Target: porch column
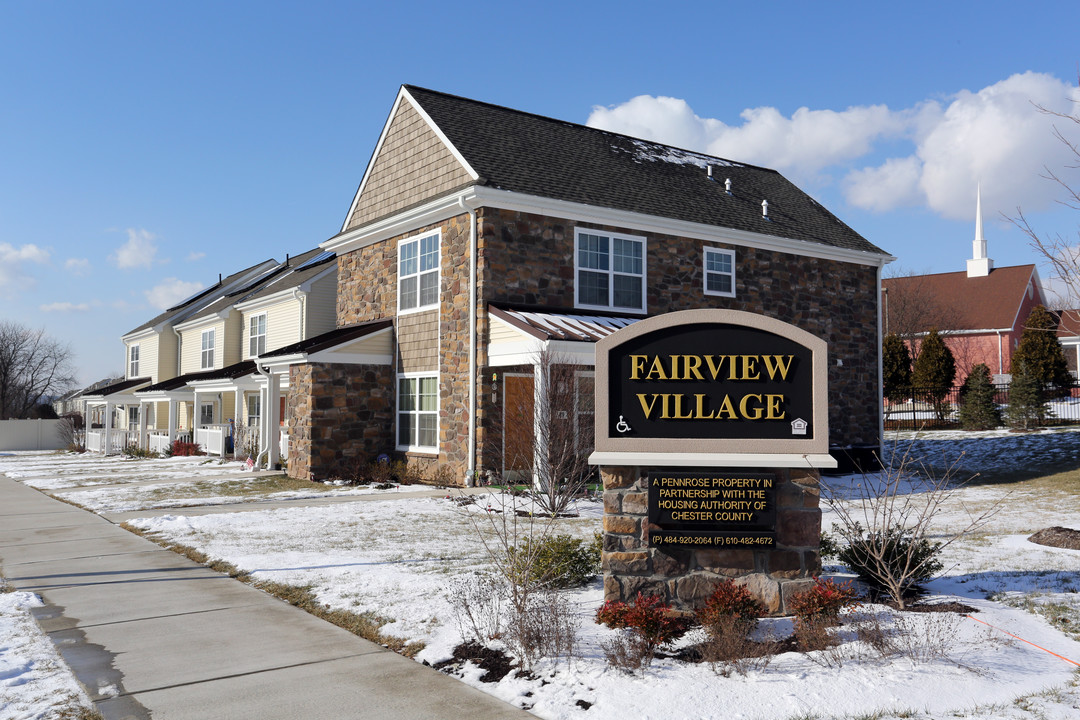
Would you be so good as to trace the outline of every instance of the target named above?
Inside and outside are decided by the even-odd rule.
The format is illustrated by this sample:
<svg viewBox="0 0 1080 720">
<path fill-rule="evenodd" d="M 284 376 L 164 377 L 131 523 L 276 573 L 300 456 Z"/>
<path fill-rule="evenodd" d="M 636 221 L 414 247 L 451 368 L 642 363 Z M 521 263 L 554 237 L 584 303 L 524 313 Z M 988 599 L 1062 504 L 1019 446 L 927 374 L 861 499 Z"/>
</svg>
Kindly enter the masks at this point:
<svg viewBox="0 0 1080 720">
<path fill-rule="evenodd" d="M 242 389 L 238 387 L 234 391 L 234 415 L 232 427 L 233 439 L 233 454 L 234 458 L 239 456 L 240 451 L 239 446 L 240 437 L 242 432 L 241 427 L 246 427 L 246 406 L 244 403 L 244 394 Z"/>
<path fill-rule="evenodd" d="M 542 490 L 542 482 L 552 480 L 547 477 L 548 457 L 549 428 L 546 423 L 551 423 L 548 387 L 549 379 L 548 366 L 542 357 L 533 364 L 534 404 L 534 457 L 533 480 L 534 488 Z"/>
<path fill-rule="evenodd" d="M 137 446 L 141 449 L 145 450 L 148 448 L 147 431 L 148 427 L 146 405 L 140 401 L 138 406 L 139 412 L 139 433 L 137 441 Z"/>
<path fill-rule="evenodd" d="M 267 387 L 268 407 L 262 412 L 267 418 L 267 446 L 268 450 L 267 463 L 267 469 L 274 469 L 279 462 L 280 454 L 280 409 L 279 405 L 280 399 L 280 374 L 270 370 Z"/>
<path fill-rule="evenodd" d="M 111 436 L 113 417 L 113 406 L 106 399 L 105 406 L 104 431 L 105 438 L 104 443 L 104 455 L 106 456 L 110 455 Z"/>
<path fill-rule="evenodd" d="M 176 438 L 176 434 L 178 417 L 178 401 L 174 398 L 168 398 L 168 438 L 169 446 L 171 447 Z"/>
</svg>

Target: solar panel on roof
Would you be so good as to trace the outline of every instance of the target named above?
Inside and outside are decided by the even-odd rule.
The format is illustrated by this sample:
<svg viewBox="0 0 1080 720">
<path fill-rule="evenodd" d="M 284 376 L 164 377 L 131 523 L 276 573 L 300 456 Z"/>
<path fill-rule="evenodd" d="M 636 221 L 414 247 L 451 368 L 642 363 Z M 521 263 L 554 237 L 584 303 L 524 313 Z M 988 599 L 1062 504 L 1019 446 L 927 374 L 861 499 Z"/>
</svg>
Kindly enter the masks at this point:
<svg viewBox="0 0 1080 720">
<path fill-rule="evenodd" d="M 305 269 L 316 265 L 336 256 L 336 253 L 332 251 L 323 251 L 314 256 L 296 268 L 297 271 Z"/>
</svg>

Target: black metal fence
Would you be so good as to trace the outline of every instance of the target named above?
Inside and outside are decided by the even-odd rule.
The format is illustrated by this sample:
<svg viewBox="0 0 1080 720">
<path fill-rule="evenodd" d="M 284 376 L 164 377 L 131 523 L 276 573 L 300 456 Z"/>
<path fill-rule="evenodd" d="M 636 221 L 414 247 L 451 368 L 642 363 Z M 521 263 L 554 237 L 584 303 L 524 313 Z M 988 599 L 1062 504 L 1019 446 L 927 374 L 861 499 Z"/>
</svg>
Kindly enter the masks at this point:
<svg viewBox="0 0 1080 720">
<path fill-rule="evenodd" d="M 902 402 L 891 402 L 886 398 L 884 402 L 884 420 L 886 429 L 916 430 L 921 429 L 951 429 L 960 427 L 959 411 L 961 400 L 961 387 L 946 388 L 917 388 L 910 391 Z M 1049 389 L 1045 394 L 1043 426 L 1080 424 L 1080 383 L 1067 387 Z M 994 400 L 1003 417 L 1009 402 L 1010 384 L 995 384 Z"/>
</svg>

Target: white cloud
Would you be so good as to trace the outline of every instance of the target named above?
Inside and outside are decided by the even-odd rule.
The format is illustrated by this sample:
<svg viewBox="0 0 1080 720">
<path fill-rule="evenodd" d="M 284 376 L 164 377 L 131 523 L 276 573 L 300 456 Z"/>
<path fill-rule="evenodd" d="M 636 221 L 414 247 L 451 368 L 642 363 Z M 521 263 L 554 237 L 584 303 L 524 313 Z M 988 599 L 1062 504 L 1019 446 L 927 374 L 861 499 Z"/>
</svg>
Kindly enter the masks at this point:
<svg viewBox="0 0 1080 720">
<path fill-rule="evenodd" d="M 730 159 L 775 168 L 802 182 L 840 178 L 847 200 L 855 206 L 880 212 L 917 204 L 948 218 L 969 219 L 973 216 L 976 184 L 981 183 L 984 217 L 1015 213 L 1017 205 L 1034 211 L 1045 207 L 1058 197 L 1055 185 L 1041 177 L 1046 167 L 1059 172 L 1071 161 L 1066 147 L 1053 136 L 1054 118 L 1038 112 L 1037 105 L 1062 113 L 1076 113 L 1079 90 L 1050 75 L 1028 72 L 1006 78 L 976 92 L 964 90 L 942 101 L 928 100 L 905 109 L 891 110 L 883 105 L 860 106 L 839 110 L 799 108 L 788 118 L 772 107 L 748 108 L 741 113 L 742 124 L 730 126 L 717 119 L 699 117 L 685 100 L 668 97 L 639 96 L 611 108 L 594 107 L 587 124 Z M 1076 141 L 1080 127 L 1058 118 L 1057 127 Z M 894 155 L 883 160 L 872 156 L 887 149 Z"/>
<path fill-rule="evenodd" d="M 44 312 L 83 312 L 91 310 L 89 303 L 81 303 L 77 304 L 69 302 L 54 302 L 54 303 L 39 305 L 39 309 Z"/>
<path fill-rule="evenodd" d="M 192 252 L 186 257 L 187 261 L 191 262 L 200 260 L 206 256 L 206 252 Z"/>
<path fill-rule="evenodd" d="M 737 161 L 762 165 L 804 176 L 813 175 L 825 167 L 857 158 L 871 151 L 875 139 L 902 134 L 907 129 L 909 113 L 893 113 L 885 106 L 854 107 L 841 111 L 800 108 L 788 119 L 773 107 L 750 108 L 741 113 L 742 125 L 730 126 L 718 120 L 698 117 L 684 100 L 667 97 L 638 96 L 623 104 L 610 108 L 594 107 L 587 121 L 587 125 L 702 152 Z"/>
<path fill-rule="evenodd" d="M 84 276 L 89 274 L 91 269 L 90 261 L 86 258 L 70 258 L 65 261 L 65 269 L 75 276 Z"/>
<path fill-rule="evenodd" d="M 5 242 L 0 244 L 0 296 L 11 298 L 19 291 L 33 285 L 35 279 L 25 271 L 23 267 L 25 263 L 46 264 L 49 260 L 49 251 L 32 244 L 27 244 L 17 247 Z"/>
<path fill-rule="evenodd" d="M 149 268 L 153 266 L 157 252 L 156 235 L 143 229 L 137 229 L 127 228 L 128 241 L 119 248 L 110 258 L 119 269 L 130 269 L 142 267 Z"/>
<path fill-rule="evenodd" d="M 163 310 L 172 306 L 199 291 L 204 287 L 201 283 L 183 281 L 176 278 L 167 278 L 149 290 L 145 291 L 145 295 L 149 303 L 155 308 Z"/>
</svg>

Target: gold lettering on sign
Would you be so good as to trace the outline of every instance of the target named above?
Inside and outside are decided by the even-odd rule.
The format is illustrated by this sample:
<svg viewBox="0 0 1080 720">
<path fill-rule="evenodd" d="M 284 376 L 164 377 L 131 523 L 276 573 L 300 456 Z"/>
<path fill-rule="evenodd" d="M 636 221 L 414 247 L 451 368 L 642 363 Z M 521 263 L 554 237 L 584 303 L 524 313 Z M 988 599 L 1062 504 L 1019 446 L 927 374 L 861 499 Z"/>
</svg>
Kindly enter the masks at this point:
<svg viewBox="0 0 1080 720">
<path fill-rule="evenodd" d="M 763 381 L 762 367 L 770 380 L 787 381 L 795 355 L 689 355 L 675 354 L 666 356 L 639 354 L 630 354 L 630 380 L 694 381 L 717 380 L 722 376 L 731 381 Z"/>
</svg>

